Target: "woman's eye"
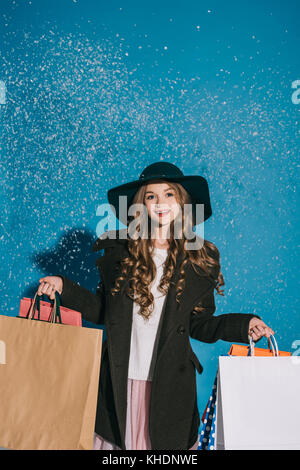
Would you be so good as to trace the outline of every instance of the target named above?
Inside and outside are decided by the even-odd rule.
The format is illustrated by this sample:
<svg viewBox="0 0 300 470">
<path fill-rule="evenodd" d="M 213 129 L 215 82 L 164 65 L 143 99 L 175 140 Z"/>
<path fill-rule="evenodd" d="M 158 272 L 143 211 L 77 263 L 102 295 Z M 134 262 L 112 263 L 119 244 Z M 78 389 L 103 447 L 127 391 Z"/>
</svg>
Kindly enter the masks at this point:
<svg viewBox="0 0 300 470">
<path fill-rule="evenodd" d="M 146 200 L 150 200 L 149 199 L 154 197 L 155 196 L 151 195 L 147 197 L 146 196 Z M 174 194 L 169 192 L 170 193 L 166 193 L 167 196 L 174 196 Z"/>
</svg>

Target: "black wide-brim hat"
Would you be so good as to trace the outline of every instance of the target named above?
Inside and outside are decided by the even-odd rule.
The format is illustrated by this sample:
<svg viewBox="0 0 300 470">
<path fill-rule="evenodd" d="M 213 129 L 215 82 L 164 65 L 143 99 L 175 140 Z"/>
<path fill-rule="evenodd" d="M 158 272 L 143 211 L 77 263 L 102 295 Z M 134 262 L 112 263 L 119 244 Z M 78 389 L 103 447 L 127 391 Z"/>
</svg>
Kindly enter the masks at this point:
<svg viewBox="0 0 300 470">
<path fill-rule="evenodd" d="M 128 220 L 122 220 L 122 216 L 119 211 L 119 196 L 127 196 L 127 207 L 129 208 L 132 203 L 133 198 L 139 188 L 143 185 L 150 183 L 150 181 L 160 179 L 172 182 L 180 183 L 189 194 L 191 198 L 193 216 L 194 220 L 196 212 L 195 205 L 198 204 L 204 204 L 204 221 L 208 219 L 212 214 L 208 185 L 208 184 L 205 178 L 199 175 L 191 175 L 185 176 L 181 170 L 174 164 L 160 161 L 149 165 L 142 172 L 139 178 L 140 179 L 109 189 L 107 195 L 109 203 L 114 206 L 116 212 L 116 216 L 123 224 L 128 225 Z"/>
</svg>

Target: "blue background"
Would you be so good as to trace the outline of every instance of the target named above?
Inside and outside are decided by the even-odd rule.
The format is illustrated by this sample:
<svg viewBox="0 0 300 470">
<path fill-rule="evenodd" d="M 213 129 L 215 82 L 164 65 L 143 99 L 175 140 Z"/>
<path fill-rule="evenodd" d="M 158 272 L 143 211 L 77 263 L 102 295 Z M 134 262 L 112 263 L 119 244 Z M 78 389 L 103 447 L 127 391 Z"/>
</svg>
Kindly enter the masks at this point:
<svg viewBox="0 0 300 470">
<path fill-rule="evenodd" d="M 21 297 L 33 297 L 40 277 L 59 273 L 64 274 L 94 292 L 99 279 L 94 261 L 98 255 L 91 252 L 92 243 L 100 233 L 97 207 L 107 201 L 106 194 L 109 188 L 137 178 L 145 166 L 157 160 L 169 161 L 179 166 L 185 174 L 201 174 L 209 181 L 213 214 L 205 224 L 204 236 L 219 247 L 225 284 L 225 297 L 216 295 L 216 315 L 233 312 L 256 313 L 275 330 L 280 349 L 293 351 L 292 342 L 300 338 L 298 294 L 299 238 L 298 197 L 297 188 L 299 155 L 299 104 L 292 103 L 292 82 L 299 79 L 299 0 L 160 1 L 49 0 L 15 1 L 0 0 L 0 79 L 6 85 L 6 102 L 0 105 L 0 167 L 1 187 L 0 264 L 1 314 L 17 315 Z M 228 353 L 230 343 L 205 344 L 191 339 L 193 348 L 205 368 L 201 377 L 197 373 L 199 411 L 203 412 L 213 383 L 219 355 Z M 263 339 L 258 345 L 266 347 Z"/>
</svg>

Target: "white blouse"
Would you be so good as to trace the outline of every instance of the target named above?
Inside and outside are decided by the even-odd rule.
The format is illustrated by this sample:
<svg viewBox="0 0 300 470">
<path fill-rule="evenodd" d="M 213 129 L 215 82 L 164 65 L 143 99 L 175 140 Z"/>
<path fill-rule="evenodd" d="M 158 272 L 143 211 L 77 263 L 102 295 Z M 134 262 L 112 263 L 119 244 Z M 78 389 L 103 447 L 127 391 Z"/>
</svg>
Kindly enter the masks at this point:
<svg viewBox="0 0 300 470">
<path fill-rule="evenodd" d="M 161 326 L 161 315 L 166 297 L 167 296 L 163 294 L 157 289 L 163 273 L 164 265 L 167 256 L 168 250 L 154 247 L 153 254 L 153 260 L 155 263 L 157 271 L 156 277 L 152 282 L 150 287 L 154 298 L 154 308 L 148 321 L 141 315 L 137 313 L 140 308 L 139 304 L 133 302 L 133 314 L 131 338 L 130 353 L 129 361 L 128 378 L 138 380 L 152 380 L 153 370 L 156 358 L 158 333 Z"/>
</svg>

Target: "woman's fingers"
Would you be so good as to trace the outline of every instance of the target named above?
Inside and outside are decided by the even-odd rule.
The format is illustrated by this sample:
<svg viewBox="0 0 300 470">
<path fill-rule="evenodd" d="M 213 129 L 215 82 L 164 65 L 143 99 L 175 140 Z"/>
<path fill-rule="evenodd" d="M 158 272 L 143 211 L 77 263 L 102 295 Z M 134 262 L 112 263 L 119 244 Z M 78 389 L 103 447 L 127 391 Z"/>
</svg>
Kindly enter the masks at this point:
<svg viewBox="0 0 300 470">
<path fill-rule="evenodd" d="M 270 338 L 271 334 L 272 334 L 268 328 L 266 328 L 264 332 L 264 336 L 268 338 Z"/>
<path fill-rule="evenodd" d="M 53 286 L 49 284 L 48 283 L 47 288 L 45 291 L 45 294 L 49 296 L 51 295 L 53 290 Z"/>
<path fill-rule="evenodd" d="M 42 295 L 43 291 L 42 293 L 42 290 L 44 286 L 44 282 L 40 282 L 40 284 L 37 291 L 37 295 L 40 295 L 38 296 Z"/>
<path fill-rule="evenodd" d="M 253 327 L 252 327 L 250 331 L 250 335 L 252 336 L 253 340 L 257 341 L 259 339 L 263 336 L 265 336 L 268 338 L 272 335 L 274 335 L 275 334 L 273 330 L 270 328 L 266 326 L 264 327 L 260 325 L 258 325 Z"/>
<path fill-rule="evenodd" d="M 54 300 L 55 298 L 55 289 L 53 289 L 52 292 L 49 297 L 50 297 L 51 300 Z"/>
<path fill-rule="evenodd" d="M 39 288 L 38 289 L 38 295 L 46 294 L 46 290 L 48 289 L 49 285 L 49 283 L 45 281 L 42 281 L 40 284 Z"/>
<path fill-rule="evenodd" d="M 258 337 L 261 337 L 263 335 L 264 331 L 264 329 L 260 326 L 255 326 L 254 325 L 253 330 Z"/>
<path fill-rule="evenodd" d="M 258 326 L 253 326 L 250 332 L 251 333 L 252 331 L 252 336 L 255 341 L 256 341 L 261 338 L 264 334 L 264 331 L 262 327 Z"/>
<path fill-rule="evenodd" d="M 256 334 L 252 331 L 251 330 L 250 335 L 254 341 L 257 341 L 258 338 L 257 338 Z"/>
<path fill-rule="evenodd" d="M 38 295 L 42 295 L 43 294 L 47 295 L 52 299 L 56 298 L 55 297 L 55 287 L 47 282 L 42 282 L 39 287 L 37 293 Z"/>
<path fill-rule="evenodd" d="M 275 335 L 274 331 L 270 328 L 268 327 L 266 327 L 265 331 L 265 335 L 268 339 L 271 335 Z"/>
<path fill-rule="evenodd" d="M 44 293 L 48 295 L 52 295 L 51 291 L 49 290 L 49 286 L 50 286 L 61 295 L 63 287 L 63 282 L 61 277 L 59 276 L 47 276 L 39 279 L 40 285 L 38 289 L 38 292 L 40 296 L 43 292 Z"/>
</svg>

